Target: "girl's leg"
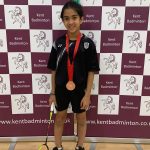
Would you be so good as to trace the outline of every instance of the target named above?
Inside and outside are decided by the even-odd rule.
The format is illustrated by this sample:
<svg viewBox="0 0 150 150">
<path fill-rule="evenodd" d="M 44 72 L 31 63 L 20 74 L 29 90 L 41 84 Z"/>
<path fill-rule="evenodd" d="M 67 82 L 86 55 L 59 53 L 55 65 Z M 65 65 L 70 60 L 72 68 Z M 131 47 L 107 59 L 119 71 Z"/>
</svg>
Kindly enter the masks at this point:
<svg viewBox="0 0 150 150">
<path fill-rule="evenodd" d="M 56 115 L 54 127 L 54 133 L 55 139 L 55 143 L 57 147 L 61 147 L 62 143 L 62 140 L 61 142 L 63 132 L 64 124 L 65 121 L 67 116 L 67 110 L 62 110 L 64 111 L 58 111 Z"/>
<path fill-rule="evenodd" d="M 77 129 L 78 141 L 77 146 L 81 146 L 82 148 L 85 139 L 87 126 L 86 121 L 86 110 L 85 112 L 79 113 L 76 114 L 77 122 Z"/>
</svg>

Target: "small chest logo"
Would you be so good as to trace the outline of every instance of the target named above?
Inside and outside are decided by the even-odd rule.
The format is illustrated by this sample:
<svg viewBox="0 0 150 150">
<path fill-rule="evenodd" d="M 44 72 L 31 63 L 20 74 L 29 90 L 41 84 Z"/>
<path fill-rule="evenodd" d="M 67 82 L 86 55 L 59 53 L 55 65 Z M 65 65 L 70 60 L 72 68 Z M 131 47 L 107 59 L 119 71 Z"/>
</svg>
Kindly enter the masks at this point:
<svg viewBox="0 0 150 150">
<path fill-rule="evenodd" d="M 89 48 L 89 43 L 88 42 L 84 42 L 84 48 L 87 49 Z"/>
</svg>

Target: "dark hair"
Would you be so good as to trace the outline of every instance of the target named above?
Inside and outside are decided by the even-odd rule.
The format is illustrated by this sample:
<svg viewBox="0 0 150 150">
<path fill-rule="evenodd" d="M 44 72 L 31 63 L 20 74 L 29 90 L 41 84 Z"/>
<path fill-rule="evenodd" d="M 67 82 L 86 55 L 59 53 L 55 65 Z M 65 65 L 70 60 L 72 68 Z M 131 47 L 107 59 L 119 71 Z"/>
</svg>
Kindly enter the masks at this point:
<svg viewBox="0 0 150 150">
<path fill-rule="evenodd" d="M 61 17 L 62 20 L 63 18 L 63 17 L 65 9 L 66 9 L 70 8 L 75 10 L 78 14 L 80 17 L 80 18 L 83 17 L 83 9 L 81 5 L 74 1 L 68 1 L 63 7 L 61 13 L 60 17 Z"/>
</svg>

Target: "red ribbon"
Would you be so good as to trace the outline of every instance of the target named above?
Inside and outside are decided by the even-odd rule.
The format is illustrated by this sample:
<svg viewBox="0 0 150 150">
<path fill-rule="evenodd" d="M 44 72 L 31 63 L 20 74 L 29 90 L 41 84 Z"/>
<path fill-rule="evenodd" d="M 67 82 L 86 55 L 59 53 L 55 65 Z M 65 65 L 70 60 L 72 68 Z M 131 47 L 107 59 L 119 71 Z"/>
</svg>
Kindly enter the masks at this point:
<svg viewBox="0 0 150 150">
<path fill-rule="evenodd" d="M 67 68 L 69 81 L 72 81 L 73 80 L 74 66 L 74 60 L 77 53 L 81 38 L 81 33 L 79 33 L 77 37 L 77 38 L 74 50 L 73 54 L 73 58 L 72 63 L 70 62 L 69 55 L 69 37 L 67 33 L 66 35 L 66 52 L 68 53 Z"/>
</svg>

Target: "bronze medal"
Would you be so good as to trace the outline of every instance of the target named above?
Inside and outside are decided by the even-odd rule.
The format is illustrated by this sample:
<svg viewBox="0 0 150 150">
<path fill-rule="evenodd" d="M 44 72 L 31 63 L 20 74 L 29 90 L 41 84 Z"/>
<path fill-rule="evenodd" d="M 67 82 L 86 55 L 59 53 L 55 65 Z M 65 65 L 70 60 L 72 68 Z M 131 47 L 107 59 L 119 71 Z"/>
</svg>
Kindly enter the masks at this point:
<svg viewBox="0 0 150 150">
<path fill-rule="evenodd" d="M 70 91 L 74 90 L 75 88 L 75 83 L 72 81 L 68 81 L 66 85 L 66 88 Z"/>
</svg>

